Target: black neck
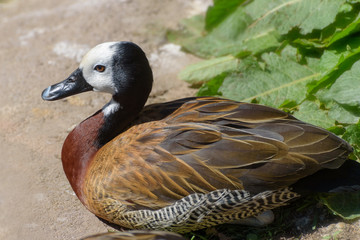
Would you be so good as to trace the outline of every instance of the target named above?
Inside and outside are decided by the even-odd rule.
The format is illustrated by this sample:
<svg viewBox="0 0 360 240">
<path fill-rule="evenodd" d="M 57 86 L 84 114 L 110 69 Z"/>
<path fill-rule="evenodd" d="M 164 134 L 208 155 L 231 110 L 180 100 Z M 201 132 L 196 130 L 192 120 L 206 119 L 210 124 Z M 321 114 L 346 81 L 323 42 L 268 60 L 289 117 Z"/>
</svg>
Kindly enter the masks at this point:
<svg viewBox="0 0 360 240">
<path fill-rule="evenodd" d="M 147 100 L 136 101 L 132 101 L 128 99 L 126 101 L 122 101 L 114 95 L 112 101 L 105 105 L 102 111 L 107 107 L 112 104 L 118 104 L 119 106 L 116 111 L 107 112 L 107 114 L 104 114 L 104 122 L 103 126 L 99 130 L 98 138 L 97 140 L 97 144 L 99 148 L 101 147 L 121 133 L 125 131 L 130 125 L 131 127 L 131 122 L 137 117 L 139 113 L 142 109 L 146 101 Z"/>
</svg>

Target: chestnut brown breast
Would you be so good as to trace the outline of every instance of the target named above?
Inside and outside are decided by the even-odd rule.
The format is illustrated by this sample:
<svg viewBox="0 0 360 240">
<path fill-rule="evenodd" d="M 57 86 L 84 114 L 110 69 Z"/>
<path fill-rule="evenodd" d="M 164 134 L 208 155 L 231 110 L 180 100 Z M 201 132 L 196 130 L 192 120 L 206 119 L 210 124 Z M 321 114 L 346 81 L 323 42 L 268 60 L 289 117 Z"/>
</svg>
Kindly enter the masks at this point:
<svg viewBox="0 0 360 240">
<path fill-rule="evenodd" d="M 104 114 L 100 111 L 95 114 L 82 122 L 71 131 L 67 137 L 63 145 L 62 152 L 62 162 L 65 173 L 74 191 L 83 204 L 87 205 L 83 195 L 83 185 L 86 171 L 94 155 L 95 155 L 99 148 L 96 143 L 96 140 L 98 136 L 98 132 L 101 127 L 104 123 Z"/>
</svg>

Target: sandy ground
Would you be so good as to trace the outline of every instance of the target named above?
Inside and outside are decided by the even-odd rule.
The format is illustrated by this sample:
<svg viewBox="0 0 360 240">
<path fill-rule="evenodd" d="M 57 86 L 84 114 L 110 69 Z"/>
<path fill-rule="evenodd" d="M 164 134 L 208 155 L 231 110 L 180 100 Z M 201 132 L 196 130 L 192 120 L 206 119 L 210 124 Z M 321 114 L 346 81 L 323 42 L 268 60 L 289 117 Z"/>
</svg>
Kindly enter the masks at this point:
<svg viewBox="0 0 360 240">
<path fill-rule="evenodd" d="M 90 93 L 73 97 L 67 100 L 51 103 L 42 101 L 40 95 L 44 88 L 63 79 L 77 67 L 80 59 L 87 50 L 101 42 L 124 40 L 133 41 L 141 45 L 151 61 L 156 81 L 149 102 L 169 100 L 193 95 L 195 91 L 188 88 L 182 81 L 178 80 L 177 75 L 182 68 L 196 59 L 179 51 L 179 47 L 167 44 L 165 35 L 168 28 L 174 28 L 181 19 L 206 9 L 205 1 L 161 0 L 86 0 L 64 0 L 60 1 L 46 0 L 36 0 L 18 1 L 0 5 L 0 64 L 0 81 L 1 87 L 0 104 L 0 239 L 78 239 L 89 234 L 107 231 L 108 227 L 85 209 L 74 195 L 64 175 L 60 159 L 60 153 L 63 141 L 71 127 L 101 107 L 108 100 L 110 96 Z"/>
<path fill-rule="evenodd" d="M 87 93 L 56 102 L 43 102 L 39 96 L 44 88 L 67 77 L 77 66 L 84 53 L 100 42 L 124 40 L 133 41 L 141 45 L 148 56 L 154 71 L 155 83 L 149 102 L 159 102 L 193 95 L 195 92 L 177 78 L 177 73 L 187 65 L 198 60 L 179 51 L 179 48 L 166 42 L 166 29 L 175 28 L 181 19 L 205 10 L 210 1 L 204 0 L 66 0 L 59 1 L 47 0 L 31 0 L 25 1 L 15 0 L 6 4 L 0 4 L 0 90 L 0 219 L 0 239 L 14 240 L 21 239 L 76 239 L 91 234 L 105 232 L 110 228 L 84 208 L 73 193 L 66 179 L 61 166 L 60 153 L 63 141 L 70 128 L 101 107 L 108 100 L 109 96 L 91 93 Z M 341 223 L 340 230 L 359 228 L 359 224 L 347 224 Z M 308 239 L 324 236 L 319 230 L 318 235 L 308 236 Z M 356 232 L 348 239 L 356 239 Z M 323 234 L 328 234 L 330 230 L 325 229 Z M 338 231 L 337 223 L 334 231 Z"/>
</svg>

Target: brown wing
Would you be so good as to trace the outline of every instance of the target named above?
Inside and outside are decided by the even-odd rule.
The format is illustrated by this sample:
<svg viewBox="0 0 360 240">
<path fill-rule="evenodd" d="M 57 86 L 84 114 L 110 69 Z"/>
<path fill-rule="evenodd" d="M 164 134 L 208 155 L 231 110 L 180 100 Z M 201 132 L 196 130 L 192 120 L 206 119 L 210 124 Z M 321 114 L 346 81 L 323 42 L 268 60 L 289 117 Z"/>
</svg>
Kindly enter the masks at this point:
<svg viewBox="0 0 360 240">
<path fill-rule="evenodd" d="M 275 109 L 259 105 L 243 103 L 213 98 L 201 98 L 188 101 L 184 103 L 177 109 L 160 121 L 148 122 L 134 126 L 113 140 L 102 148 L 95 157 L 92 169 L 100 169 L 109 175 L 109 182 L 102 183 L 107 193 L 112 192 L 117 199 L 124 199 L 125 205 L 132 205 L 136 208 L 143 207 L 156 208 L 168 205 L 174 201 L 194 192 L 206 192 L 221 188 L 236 189 L 245 189 L 255 194 L 267 190 L 274 189 L 290 185 L 299 179 L 312 174 L 322 168 L 335 168 L 341 165 L 351 150 L 350 146 L 344 141 L 332 134 L 324 130 L 302 122 L 283 112 Z"/>
</svg>

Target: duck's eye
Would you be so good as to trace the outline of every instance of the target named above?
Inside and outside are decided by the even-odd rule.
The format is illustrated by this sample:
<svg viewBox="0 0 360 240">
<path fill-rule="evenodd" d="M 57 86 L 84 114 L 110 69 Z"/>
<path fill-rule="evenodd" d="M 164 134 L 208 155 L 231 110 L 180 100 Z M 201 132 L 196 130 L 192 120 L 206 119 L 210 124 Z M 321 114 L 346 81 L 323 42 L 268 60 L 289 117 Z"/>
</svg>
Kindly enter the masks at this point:
<svg viewBox="0 0 360 240">
<path fill-rule="evenodd" d="M 105 70 L 105 66 L 101 65 L 96 65 L 94 69 L 99 72 L 104 72 Z"/>
</svg>

